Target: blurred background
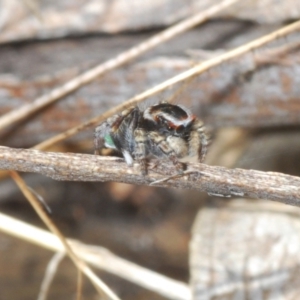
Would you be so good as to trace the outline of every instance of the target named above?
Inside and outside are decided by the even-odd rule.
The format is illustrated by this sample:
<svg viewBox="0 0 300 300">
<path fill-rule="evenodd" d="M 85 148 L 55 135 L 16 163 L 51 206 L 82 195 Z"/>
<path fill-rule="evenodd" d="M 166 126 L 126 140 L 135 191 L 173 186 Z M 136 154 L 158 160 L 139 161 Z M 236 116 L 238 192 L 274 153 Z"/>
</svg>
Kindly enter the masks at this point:
<svg viewBox="0 0 300 300">
<path fill-rule="evenodd" d="M 299 293 L 300 265 L 299 209 L 270 201 L 247 199 L 214 198 L 200 192 L 127 185 L 119 183 L 57 182 L 37 174 L 22 174 L 27 183 L 43 197 L 52 210 L 52 218 L 65 235 L 89 244 L 100 245 L 129 260 L 173 278 L 190 284 L 194 299 L 296 299 Z M 53 1 L 41 0 L 0 0 L 0 115 L 29 103 L 87 70 L 111 58 L 181 20 L 220 2 L 211 0 L 116 1 L 94 0 Z M 212 136 L 212 142 L 205 164 L 280 172 L 300 177 L 300 32 L 293 32 L 287 36 L 216 67 L 182 84 L 178 84 L 146 101 L 153 103 L 166 99 L 185 105 L 204 121 Z M 28 148 L 102 113 L 153 86 L 201 62 L 267 34 L 298 19 L 300 15 L 300 3 L 296 0 L 279 1 L 273 0 L 243 0 L 224 10 L 205 23 L 159 46 L 124 66 L 108 73 L 27 118 L 0 131 L 0 144 L 9 147 Z M 36 299 L 47 265 L 53 254 L 49 251 L 0 232 L 0 299 Z M 0 185 L 0 211 L 40 227 L 44 226 L 12 180 L 2 175 Z M 66 258 L 59 268 L 47 299 L 75 299 L 77 270 Z M 166 299 L 161 296 L 110 274 L 97 271 L 101 278 L 123 299 Z M 89 128 L 53 147 L 49 151 L 93 153 L 93 128 Z M 98 297 L 91 284 L 85 279 L 82 299 L 94 299 Z"/>
</svg>

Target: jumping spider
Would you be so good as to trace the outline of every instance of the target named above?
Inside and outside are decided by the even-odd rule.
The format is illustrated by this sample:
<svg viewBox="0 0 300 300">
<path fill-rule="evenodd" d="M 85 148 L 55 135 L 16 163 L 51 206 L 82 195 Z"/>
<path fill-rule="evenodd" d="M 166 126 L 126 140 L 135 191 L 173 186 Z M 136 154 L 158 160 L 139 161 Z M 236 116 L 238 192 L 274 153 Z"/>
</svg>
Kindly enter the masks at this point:
<svg viewBox="0 0 300 300">
<path fill-rule="evenodd" d="M 186 108 L 180 105 L 175 105 L 164 102 L 149 107 L 143 111 L 139 107 L 135 106 L 123 111 L 119 114 L 114 115 L 106 121 L 96 127 L 94 143 L 95 147 L 95 153 L 99 153 L 99 149 L 104 148 L 111 148 L 123 155 L 126 162 L 129 166 L 133 166 L 133 161 L 137 161 L 140 165 L 142 174 L 147 174 L 147 160 L 149 157 L 164 158 L 170 160 L 175 166 L 179 173 L 182 173 L 184 166 L 178 159 L 186 157 L 191 157 L 196 156 L 199 162 L 203 161 L 207 150 L 208 140 L 203 123 L 198 119 Z"/>
</svg>

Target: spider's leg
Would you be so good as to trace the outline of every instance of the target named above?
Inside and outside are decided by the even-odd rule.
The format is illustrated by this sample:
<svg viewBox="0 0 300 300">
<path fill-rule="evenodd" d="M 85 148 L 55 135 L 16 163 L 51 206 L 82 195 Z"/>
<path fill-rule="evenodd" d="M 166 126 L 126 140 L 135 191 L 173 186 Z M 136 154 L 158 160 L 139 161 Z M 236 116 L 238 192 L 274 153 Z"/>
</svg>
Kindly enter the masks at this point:
<svg viewBox="0 0 300 300">
<path fill-rule="evenodd" d="M 104 148 L 104 143 L 105 145 L 104 138 L 104 133 L 108 132 L 107 127 L 110 125 L 106 122 L 100 125 L 95 128 L 94 137 L 94 154 L 99 155 L 100 153 L 100 149 Z"/>
<path fill-rule="evenodd" d="M 192 156 L 197 155 L 199 162 L 203 161 L 206 155 L 209 142 L 209 138 L 205 131 L 205 128 L 203 122 L 197 119 L 193 125 L 193 130 L 190 135 L 189 146 L 189 155 Z"/>
<path fill-rule="evenodd" d="M 111 130 L 111 128 L 115 122 L 116 122 L 122 118 L 118 115 L 115 115 L 108 119 L 104 122 L 100 124 L 95 128 L 94 137 L 94 146 L 95 154 L 99 154 L 99 150 L 103 148 L 111 148 L 115 149 L 115 146 L 110 134 Z"/>
<path fill-rule="evenodd" d="M 95 135 L 94 142 L 94 153 L 95 155 L 99 155 L 100 153 L 100 149 L 103 148 L 103 141 L 97 137 Z"/>
<path fill-rule="evenodd" d="M 134 131 L 135 148 L 134 153 L 135 159 L 139 162 L 142 174 L 142 175 L 146 175 L 147 173 L 146 149 L 147 137 L 146 133 L 143 129 L 139 128 Z"/>
<path fill-rule="evenodd" d="M 185 168 L 184 164 L 178 161 L 178 157 L 175 151 L 171 147 L 167 141 L 167 138 L 163 135 L 159 134 L 158 132 L 152 131 L 149 134 L 149 138 L 152 145 L 153 154 L 159 157 L 164 156 L 162 157 L 167 157 L 174 165 L 179 173 L 182 173 Z"/>
<path fill-rule="evenodd" d="M 132 108 L 122 112 L 120 116 L 111 126 L 109 136 L 105 136 L 106 146 L 109 147 L 111 146 L 121 152 L 128 166 L 133 166 L 133 157 L 132 152 L 133 154 L 135 144 L 134 139 L 134 132 L 137 125 L 138 116 L 139 112 L 137 108 Z M 110 140 L 112 141 L 110 144 Z"/>
<path fill-rule="evenodd" d="M 126 150 L 122 149 L 121 151 L 124 158 L 128 166 L 132 166 L 133 164 L 133 159 L 130 153 Z"/>
</svg>

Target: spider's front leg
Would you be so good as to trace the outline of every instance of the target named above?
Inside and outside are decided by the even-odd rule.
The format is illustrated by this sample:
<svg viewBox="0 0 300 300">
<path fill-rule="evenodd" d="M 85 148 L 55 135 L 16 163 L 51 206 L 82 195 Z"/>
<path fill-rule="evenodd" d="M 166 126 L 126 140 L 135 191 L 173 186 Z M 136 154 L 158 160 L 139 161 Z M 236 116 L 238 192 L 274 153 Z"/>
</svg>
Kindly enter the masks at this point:
<svg viewBox="0 0 300 300">
<path fill-rule="evenodd" d="M 144 177 L 147 173 L 147 166 L 146 153 L 147 155 L 146 149 L 147 137 L 146 133 L 143 129 L 139 128 L 134 131 L 135 148 L 134 153 L 135 158 L 138 162 L 140 166 L 141 172 Z"/>
<path fill-rule="evenodd" d="M 173 137 L 167 137 L 158 133 L 158 132 L 153 131 L 149 133 L 149 139 L 152 146 L 152 151 L 155 156 L 160 157 L 165 157 L 171 161 L 174 165 L 176 168 L 177 172 L 181 174 L 184 170 L 186 166 L 178 160 L 178 155 L 175 151 L 171 146 L 171 140 L 169 140 Z"/>
<path fill-rule="evenodd" d="M 189 155 L 192 156 L 197 156 L 199 161 L 199 162 L 203 162 L 204 159 L 206 155 L 209 143 L 209 138 L 207 134 L 206 133 L 204 125 L 202 121 L 198 120 L 196 120 L 196 121 L 193 125 L 192 131 L 190 135 L 189 146 Z"/>
<path fill-rule="evenodd" d="M 100 154 L 100 150 L 104 148 L 110 148 L 114 149 L 116 148 L 114 144 L 114 142 L 111 136 L 111 128 L 115 122 L 119 120 L 121 118 L 119 115 L 115 115 L 108 119 L 104 122 L 99 125 L 95 128 L 94 137 L 94 154 L 98 155 Z"/>
<path fill-rule="evenodd" d="M 104 148 L 105 142 L 105 135 L 108 130 L 109 124 L 106 122 L 96 127 L 94 134 L 94 153 L 95 155 L 99 155 L 100 154 L 100 150 Z"/>
</svg>

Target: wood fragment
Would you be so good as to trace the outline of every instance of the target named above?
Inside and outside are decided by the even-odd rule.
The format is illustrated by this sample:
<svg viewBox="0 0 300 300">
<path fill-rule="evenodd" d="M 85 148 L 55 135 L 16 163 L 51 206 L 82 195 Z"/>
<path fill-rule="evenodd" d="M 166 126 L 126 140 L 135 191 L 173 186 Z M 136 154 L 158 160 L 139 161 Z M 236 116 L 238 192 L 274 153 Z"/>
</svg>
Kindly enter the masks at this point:
<svg viewBox="0 0 300 300">
<path fill-rule="evenodd" d="M 83 35 L 98 33 L 116 33 L 133 31 L 134 32 L 146 29 L 159 28 L 172 25 L 171 24 L 189 16 L 195 11 L 207 9 L 209 7 L 220 2 L 219 0 L 199 0 L 179 1 L 157 0 L 133 1 L 127 2 L 123 0 L 107 1 L 88 0 L 86 1 L 77 0 L 62 2 L 53 1 L 49 2 L 37 1 L 29 1 L 37 3 L 33 9 L 28 9 L 27 1 L 9 0 L 3 0 L 1 5 L 0 16 L 1 24 L 0 43 L 4 43 L 29 39 L 42 39 L 61 38 L 66 36 Z M 267 0 L 261 1 L 245 0 L 239 2 L 237 5 L 219 13 L 218 17 L 224 19 L 231 18 L 248 20 L 258 23 L 283 23 L 293 19 L 299 18 L 300 14 L 299 2 L 292 0 L 279 1 L 275 0 Z M 37 18 L 43 21 L 38 22 Z"/>
<path fill-rule="evenodd" d="M 240 299 L 243 294 L 245 299 L 251 300 L 264 299 L 279 299 L 292 300 L 297 299 L 300 291 L 299 285 L 300 247 L 299 231 L 300 227 L 299 216 L 299 208 L 292 207 L 269 201 L 251 201 L 240 198 L 226 202 L 222 201 L 212 201 L 211 205 L 199 211 L 193 226 L 192 237 L 190 244 L 190 266 L 191 278 L 190 283 L 194 300 L 207 299 L 221 300 L 228 299 Z M 277 295 L 268 297 L 258 295 Z M 289 208 L 293 211 L 288 212 L 285 208 Z"/>
<path fill-rule="evenodd" d="M 256 54 L 251 53 L 238 59 L 224 63 L 219 67 L 210 70 L 209 74 L 205 73 L 194 81 L 189 83 L 181 93 L 177 93 L 176 101 L 186 106 L 193 108 L 193 112 L 207 124 L 212 127 L 237 126 L 256 128 L 300 124 L 300 88 L 299 79 L 297 75 L 300 71 L 299 61 L 299 44 L 300 34 L 294 36 L 298 42 L 261 50 Z M 104 113 L 107 108 L 120 104 L 123 98 L 129 98 L 132 94 L 146 89 L 149 84 L 153 86 L 169 77 L 185 70 L 190 66 L 190 60 L 163 57 L 136 64 L 126 69 L 119 69 L 92 83 L 69 96 L 65 100 L 50 107 L 12 131 L 1 132 L 2 145 L 27 148 L 85 121 L 94 115 Z M 56 77 L 45 83 L 38 81 L 20 81 L 16 78 L 12 81 L 4 78 L 0 80 L 0 115 L 31 101 L 30 93 L 38 94 L 56 85 L 58 81 Z M 70 141 L 74 143 L 85 139 L 90 141 L 92 136 L 91 131 L 85 131 L 73 137 Z M 165 99 L 164 94 L 159 99 Z"/>
<path fill-rule="evenodd" d="M 170 299 L 175 300 L 191 300 L 191 293 L 189 287 L 186 283 L 173 279 L 136 264 L 116 255 L 107 249 L 101 246 L 85 244 L 69 239 L 67 241 L 78 256 L 87 263 L 91 264 L 95 268 L 103 270 L 143 287 Z M 4 214 L 0 212 L 0 230 L 10 235 L 21 239 L 46 249 L 56 252 L 64 253 L 64 249 L 58 237 L 50 232 Z"/>
<path fill-rule="evenodd" d="M 239 0 L 223 0 L 222 2 L 215 5 L 204 11 L 201 11 L 171 27 L 155 35 L 143 42 L 133 47 L 105 62 L 100 64 L 93 68 L 74 78 L 63 85 L 40 97 L 28 104 L 26 104 L 0 117 L 0 130 L 10 125 L 25 119 L 44 107 L 58 100 L 107 72 L 121 66 L 144 53 L 181 33 L 185 32 L 199 24 L 204 22 L 217 13 L 226 7 L 228 7 Z"/>
<path fill-rule="evenodd" d="M 264 36 L 227 52 L 223 54 L 208 60 L 202 63 L 200 63 L 184 72 L 177 75 L 125 101 L 125 102 L 110 109 L 103 114 L 81 124 L 55 136 L 35 146 L 36 149 L 46 149 L 62 141 L 95 124 L 102 122 L 114 114 L 119 112 L 131 105 L 135 105 L 150 97 L 155 95 L 171 87 L 176 84 L 193 78 L 193 76 L 199 75 L 214 67 L 234 58 L 238 57 L 273 41 L 288 35 L 300 29 L 300 21 L 296 21 L 273 32 Z M 7 114 L 2 120 L 5 120 L 9 114 Z M 1 117 L 0 119 L 0 127 L 1 129 Z"/>
<path fill-rule="evenodd" d="M 63 246 L 66 253 L 73 262 L 76 267 L 84 274 L 89 278 L 91 282 L 100 295 L 103 296 L 109 300 L 120 300 L 120 298 L 99 278 L 84 261 L 79 258 L 70 245 L 64 236 L 49 216 L 41 205 L 40 202 L 30 190 L 24 181 L 17 172 L 11 170 L 11 176 L 22 192 L 23 194 L 32 206 L 38 215 L 45 224 L 59 239 Z"/>
</svg>

